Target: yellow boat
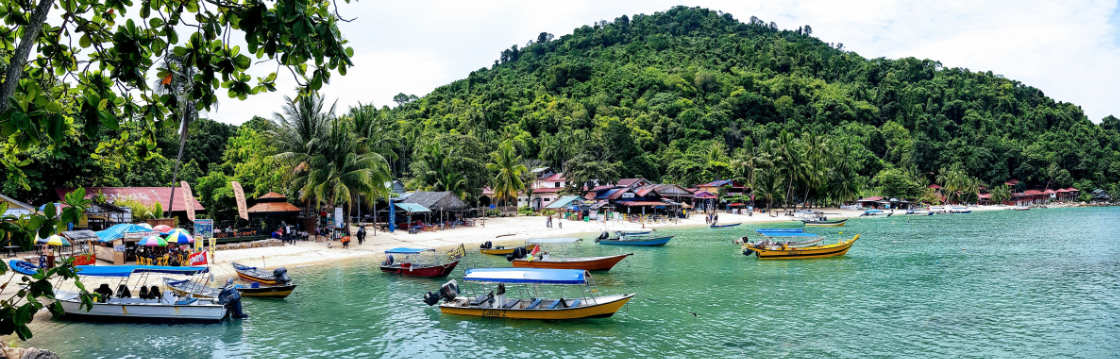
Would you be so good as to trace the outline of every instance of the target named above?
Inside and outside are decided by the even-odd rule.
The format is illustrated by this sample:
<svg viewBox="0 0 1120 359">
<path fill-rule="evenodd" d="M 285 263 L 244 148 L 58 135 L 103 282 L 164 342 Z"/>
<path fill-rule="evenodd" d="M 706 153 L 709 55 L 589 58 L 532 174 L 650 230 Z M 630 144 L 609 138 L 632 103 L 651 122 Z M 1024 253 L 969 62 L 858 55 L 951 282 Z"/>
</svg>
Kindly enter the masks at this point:
<svg viewBox="0 0 1120 359">
<path fill-rule="evenodd" d="M 557 320 L 595 318 L 604 318 L 612 316 L 636 294 L 624 294 L 597 296 L 588 291 L 587 296 L 576 298 L 505 298 L 505 284 L 524 284 L 535 290 L 540 285 L 586 285 L 590 288 L 588 281 L 590 274 L 583 270 L 567 269 L 519 268 L 482 268 L 468 270 L 463 278 L 465 282 L 498 283 L 497 290 L 486 295 L 473 297 L 459 295 L 457 286 L 453 280 L 442 286 L 438 294 L 430 292 L 425 296 L 425 302 L 431 305 L 437 304 L 441 298 L 445 301 L 438 306 L 443 314 L 495 318 Z"/>
<path fill-rule="evenodd" d="M 533 248 L 533 245 L 515 246 L 510 247 L 498 246 L 493 246 L 491 242 L 487 241 L 487 242 L 482 244 L 480 248 L 480 253 L 484 254 L 495 255 L 502 255 L 502 256 L 510 254 L 518 248 L 523 248 L 529 250 Z"/>
<path fill-rule="evenodd" d="M 789 245 L 788 242 L 782 243 L 767 241 L 756 243 L 745 243 L 743 246 L 745 255 L 755 254 L 760 259 L 803 259 L 835 257 L 844 255 L 860 237 L 858 234 L 849 240 L 831 244 L 799 247 Z"/>
</svg>

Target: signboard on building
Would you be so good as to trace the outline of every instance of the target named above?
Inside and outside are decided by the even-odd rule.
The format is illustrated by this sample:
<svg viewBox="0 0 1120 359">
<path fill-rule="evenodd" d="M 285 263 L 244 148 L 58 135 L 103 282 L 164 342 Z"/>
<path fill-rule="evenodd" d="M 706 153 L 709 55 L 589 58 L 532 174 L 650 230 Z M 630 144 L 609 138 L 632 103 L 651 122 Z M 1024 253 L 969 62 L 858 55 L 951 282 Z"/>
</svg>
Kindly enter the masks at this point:
<svg viewBox="0 0 1120 359">
<path fill-rule="evenodd" d="M 632 192 L 626 192 L 622 194 L 621 198 L 628 199 L 634 198 L 635 196 L 636 195 Z"/>
<path fill-rule="evenodd" d="M 334 210 L 334 217 L 333 219 L 335 223 L 336 228 L 343 228 L 345 221 L 343 215 L 343 209 L 340 207 L 335 207 Z"/>
<path fill-rule="evenodd" d="M 205 238 L 213 238 L 213 219 L 198 219 L 194 221 L 194 230 L 193 232 L 196 237 Z"/>
</svg>

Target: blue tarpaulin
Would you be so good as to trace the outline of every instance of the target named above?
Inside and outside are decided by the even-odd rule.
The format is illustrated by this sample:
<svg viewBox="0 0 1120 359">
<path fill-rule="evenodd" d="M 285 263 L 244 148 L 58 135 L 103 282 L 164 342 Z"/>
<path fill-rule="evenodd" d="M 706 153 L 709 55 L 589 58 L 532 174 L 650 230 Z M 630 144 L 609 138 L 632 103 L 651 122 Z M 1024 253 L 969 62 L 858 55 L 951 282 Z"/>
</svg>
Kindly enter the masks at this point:
<svg viewBox="0 0 1120 359">
<path fill-rule="evenodd" d="M 467 270 L 464 277 L 464 281 L 522 284 L 586 284 L 585 270 L 572 269 L 515 268 L 477 268 Z"/>
<path fill-rule="evenodd" d="M 96 232 L 100 242 L 110 242 L 124 237 L 125 233 L 144 232 L 153 232 L 150 228 L 136 224 L 116 224 L 104 230 Z"/>
<path fill-rule="evenodd" d="M 173 274 L 190 275 L 207 272 L 209 267 L 194 266 L 192 267 L 170 266 L 131 265 L 96 266 L 91 265 L 81 265 L 75 267 L 79 276 L 123 277 L 127 277 L 135 273 L 152 273 Z"/>
<path fill-rule="evenodd" d="M 413 203 L 394 203 L 395 206 L 405 211 L 410 214 L 421 213 L 430 213 L 431 211 L 427 208 L 421 205 Z"/>
</svg>

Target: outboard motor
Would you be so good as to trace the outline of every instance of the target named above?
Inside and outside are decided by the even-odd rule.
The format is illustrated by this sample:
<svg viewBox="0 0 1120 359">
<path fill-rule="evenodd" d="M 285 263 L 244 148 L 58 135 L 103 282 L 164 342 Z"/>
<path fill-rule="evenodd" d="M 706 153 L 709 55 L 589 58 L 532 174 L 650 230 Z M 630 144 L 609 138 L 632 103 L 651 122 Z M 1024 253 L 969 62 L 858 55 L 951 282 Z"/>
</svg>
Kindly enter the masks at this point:
<svg viewBox="0 0 1120 359">
<path fill-rule="evenodd" d="M 441 298 L 445 301 L 452 301 L 459 295 L 457 284 L 455 280 L 451 280 L 441 286 L 438 293 L 428 292 L 424 297 L 424 302 L 430 306 L 437 304 Z"/>
<path fill-rule="evenodd" d="M 487 241 L 483 243 L 480 246 L 481 249 L 491 249 L 493 246 L 491 241 Z"/>
<path fill-rule="evenodd" d="M 279 284 L 285 284 L 291 281 L 290 277 L 287 274 L 287 269 L 283 267 L 279 267 L 273 270 L 273 275 L 276 280 Z"/>
<path fill-rule="evenodd" d="M 744 254 L 742 255 L 749 256 L 753 254 L 754 254 L 754 251 L 752 249 L 748 248 L 744 248 L 744 249 L 742 253 Z"/>
<path fill-rule="evenodd" d="M 232 318 L 239 319 L 249 318 L 242 310 L 241 299 L 239 292 L 233 284 L 233 280 L 228 280 L 226 285 L 219 294 L 218 299 L 219 304 L 223 304 L 227 309 L 229 314 Z"/>
<path fill-rule="evenodd" d="M 596 242 L 600 242 L 599 241 L 608 239 L 610 236 L 608 232 L 604 231 L 605 232 L 602 232 L 596 240 Z"/>
<path fill-rule="evenodd" d="M 506 256 L 507 261 L 511 262 L 516 259 L 524 258 L 528 255 L 528 251 L 522 247 L 518 247 L 513 250 L 513 252 Z"/>
</svg>

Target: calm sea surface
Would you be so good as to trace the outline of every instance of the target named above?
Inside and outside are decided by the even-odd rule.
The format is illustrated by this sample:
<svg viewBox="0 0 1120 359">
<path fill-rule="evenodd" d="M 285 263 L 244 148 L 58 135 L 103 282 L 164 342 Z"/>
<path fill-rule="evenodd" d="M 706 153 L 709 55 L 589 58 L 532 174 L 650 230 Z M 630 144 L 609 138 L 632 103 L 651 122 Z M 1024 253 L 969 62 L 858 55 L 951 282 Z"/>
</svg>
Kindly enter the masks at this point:
<svg viewBox="0 0 1120 359">
<path fill-rule="evenodd" d="M 373 260 L 289 270 L 300 286 L 287 300 L 244 299 L 250 319 L 205 325 L 105 324 L 58 321 L 37 324 L 35 338 L 25 345 L 45 347 L 72 358 L 327 357 L 725 357 L 729 356 L 802 357 L 1068 357 L 1099 358 L 1120 356 L 1120 207 L 993 212 L 851 220 L 845 228 L 809 229 L 833 239 L 862 232 L 862 237 L 844 258 L 792 261 L 762 261 L 742 255 L 731 240 L 756 227 L 672 230 L 677 237 L 664 248 L 632 248 L 596 245 L 591 241 L 551 249 L 555 254 L 598 255 L 635 252 L 610 272 L 592 276 L 603 293 L 637 292 L 637 297 L 612 318 L 567 322 L 514 321 L 447 316 L 421 302 L 422 295 L 443 282 L 380 274 Z M 465 268 L 509 265 L 503 258 L 479 255 L 475 250 L 449 278 L 460 278 Z"/>
</svg>

